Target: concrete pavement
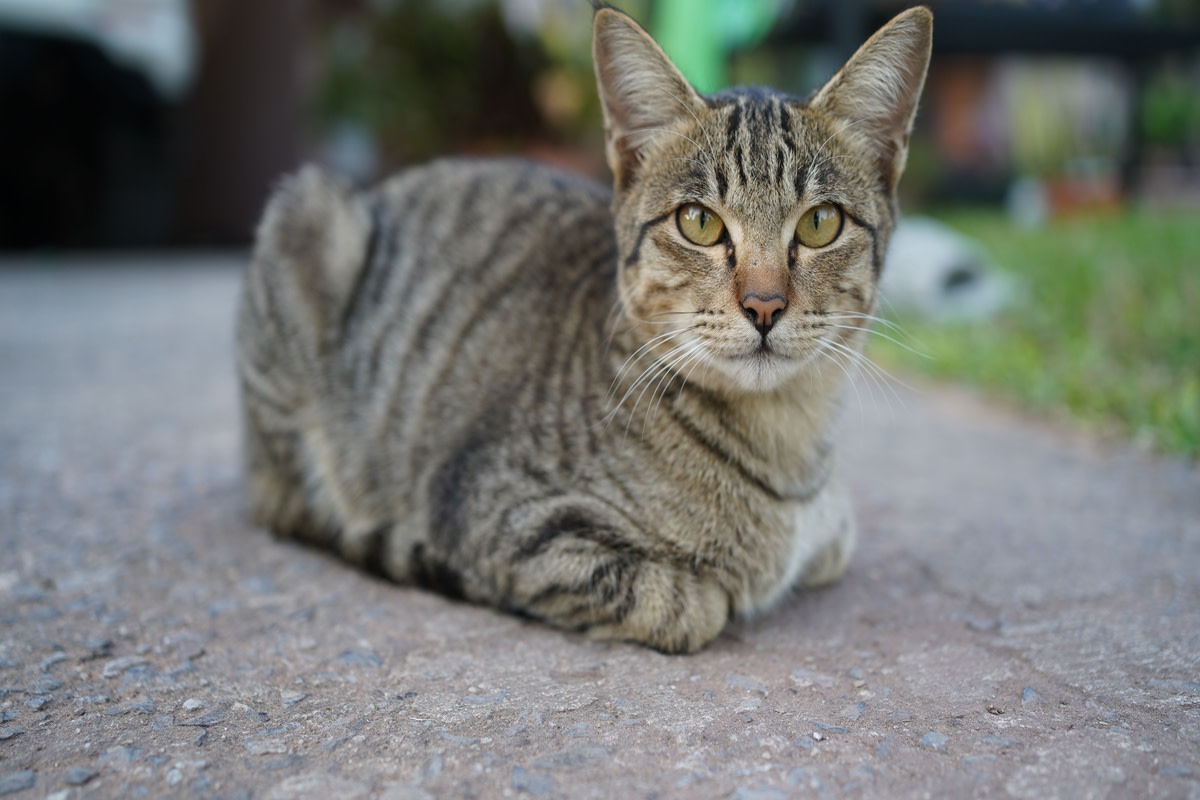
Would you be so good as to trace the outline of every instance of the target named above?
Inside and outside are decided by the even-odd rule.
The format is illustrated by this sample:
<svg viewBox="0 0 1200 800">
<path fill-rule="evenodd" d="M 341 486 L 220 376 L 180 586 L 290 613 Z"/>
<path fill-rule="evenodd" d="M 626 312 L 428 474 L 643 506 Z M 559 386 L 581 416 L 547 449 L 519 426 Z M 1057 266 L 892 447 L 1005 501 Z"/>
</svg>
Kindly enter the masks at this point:
<svg viewBox="0 0 1200 800">
<path fill-rule="evenodd" d="M 633 646 L 596 644 L 512 617 L 374 580 L 321 553 L 273 540 L 243 519 L 231 324 L 241 261 L 233 256 L 0 262 L 0 797 L 422 798 L 426 797 L 721 798 L 847 797 L 1200 797 L 1200 479 L 1195 468 L 1022 418 L 956 389 L 879 387 L 861 381 L 847 417 L 844 468 L 860 509 L 860 548 L 844 581 L 828 590 L 794 596 L 773 614 L 733 628 L 698 656 L 668 657 Z"/>
</svg>

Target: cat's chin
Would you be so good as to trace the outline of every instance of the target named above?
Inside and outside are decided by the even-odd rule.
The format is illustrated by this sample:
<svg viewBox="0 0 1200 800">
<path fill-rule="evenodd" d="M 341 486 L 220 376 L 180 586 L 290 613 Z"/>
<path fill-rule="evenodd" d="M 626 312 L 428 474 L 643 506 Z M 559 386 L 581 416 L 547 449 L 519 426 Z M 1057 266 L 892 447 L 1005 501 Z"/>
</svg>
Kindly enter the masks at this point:
<svg viewBox="0 0 1200 800">
<path fill-rule="evenodd" d="M 800 381 L 808 382 L 814 373 L 813 358 L 804 356 L 794 357 L 766 349 L 757 348 L 750 352 L 709 359 L 701 369 L 696 369 L 688 378 L 689 382 L 704 386 L 704 388 L 729 394 L 761 394 L 781 391 Z"/>
</svg>

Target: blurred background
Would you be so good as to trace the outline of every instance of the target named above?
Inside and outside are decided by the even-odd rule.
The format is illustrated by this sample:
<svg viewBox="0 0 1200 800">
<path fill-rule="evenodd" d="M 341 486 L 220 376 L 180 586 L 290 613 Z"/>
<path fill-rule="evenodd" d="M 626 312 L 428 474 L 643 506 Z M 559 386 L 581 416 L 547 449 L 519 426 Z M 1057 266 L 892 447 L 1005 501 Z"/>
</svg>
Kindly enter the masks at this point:
<svg viewBox="0 0 1200 800">
<path fill-rule="evenodd" d="M 1071 417 L 1164 451 L 1200 457 L 1200 0 L 929 0 L 936 16 L 935 53 L 903 186 L 903 209 L 913 217 L 898 236 L 888 269 L 887 316 L 871 354 L 882 370 L 916 371 L 976 383 L 1026 406 Z M 605 177 L 590 51 L 591 6 L 578 0 L 0 0 L 0 251 L 44 259 L 66 251 L 246 247 L 272 183 L 302 161 L 319 161 L 364 186 L 406 164 L 447 153 L 517 153 Z M 744 83 L 768 84 L 802 96 L 821 84 L 873 30 L 909 3 L 886 0 L 627 0 L 616 3 L 647 25 L 687 76 L 704 92 Z M 866 390 L 887 391 L 869 369 Z"/>
</svg>

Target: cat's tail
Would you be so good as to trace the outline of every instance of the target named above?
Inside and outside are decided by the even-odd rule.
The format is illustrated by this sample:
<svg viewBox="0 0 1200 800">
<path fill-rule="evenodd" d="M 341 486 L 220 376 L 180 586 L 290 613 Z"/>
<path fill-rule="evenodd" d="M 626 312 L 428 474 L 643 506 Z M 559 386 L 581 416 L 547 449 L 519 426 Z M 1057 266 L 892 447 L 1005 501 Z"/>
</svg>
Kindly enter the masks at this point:
<svg viewBox="0 0 1200 800">
<path fill-rule="evenodd" d="M 255 258 L 258 268 L 275 273 L 272 278 L 289 286 L 318 335 L 325 337 L 335 332 L 353 295 L 363 269 L 372 225 L 369 213 L 361 199 L 346 185 L 316 166 L 308 165 L 283 180 L 270 199 L 257 232 Z"/>
</svg>

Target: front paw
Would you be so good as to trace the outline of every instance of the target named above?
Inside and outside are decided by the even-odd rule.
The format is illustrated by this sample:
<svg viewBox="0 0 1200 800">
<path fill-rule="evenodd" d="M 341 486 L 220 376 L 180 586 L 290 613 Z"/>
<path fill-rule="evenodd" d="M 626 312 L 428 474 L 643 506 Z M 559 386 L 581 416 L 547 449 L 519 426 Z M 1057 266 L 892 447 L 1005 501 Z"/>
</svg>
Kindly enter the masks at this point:
<svg viewBox="0 0 1200 800">
<path fill-rule="evenodd" d="M 714 581 L 673 566 L 646 562 L 639 570 L 638 578 L 633 584 L 625 613 L 621 618 L 592 625 L 587 628 L 587 635 L 593 638 L 635 642 L 669 654 L 694 653 L 714 639 L 723 630 L 730 616 L 730 600 L 727 592 Z"/>
</svg>

